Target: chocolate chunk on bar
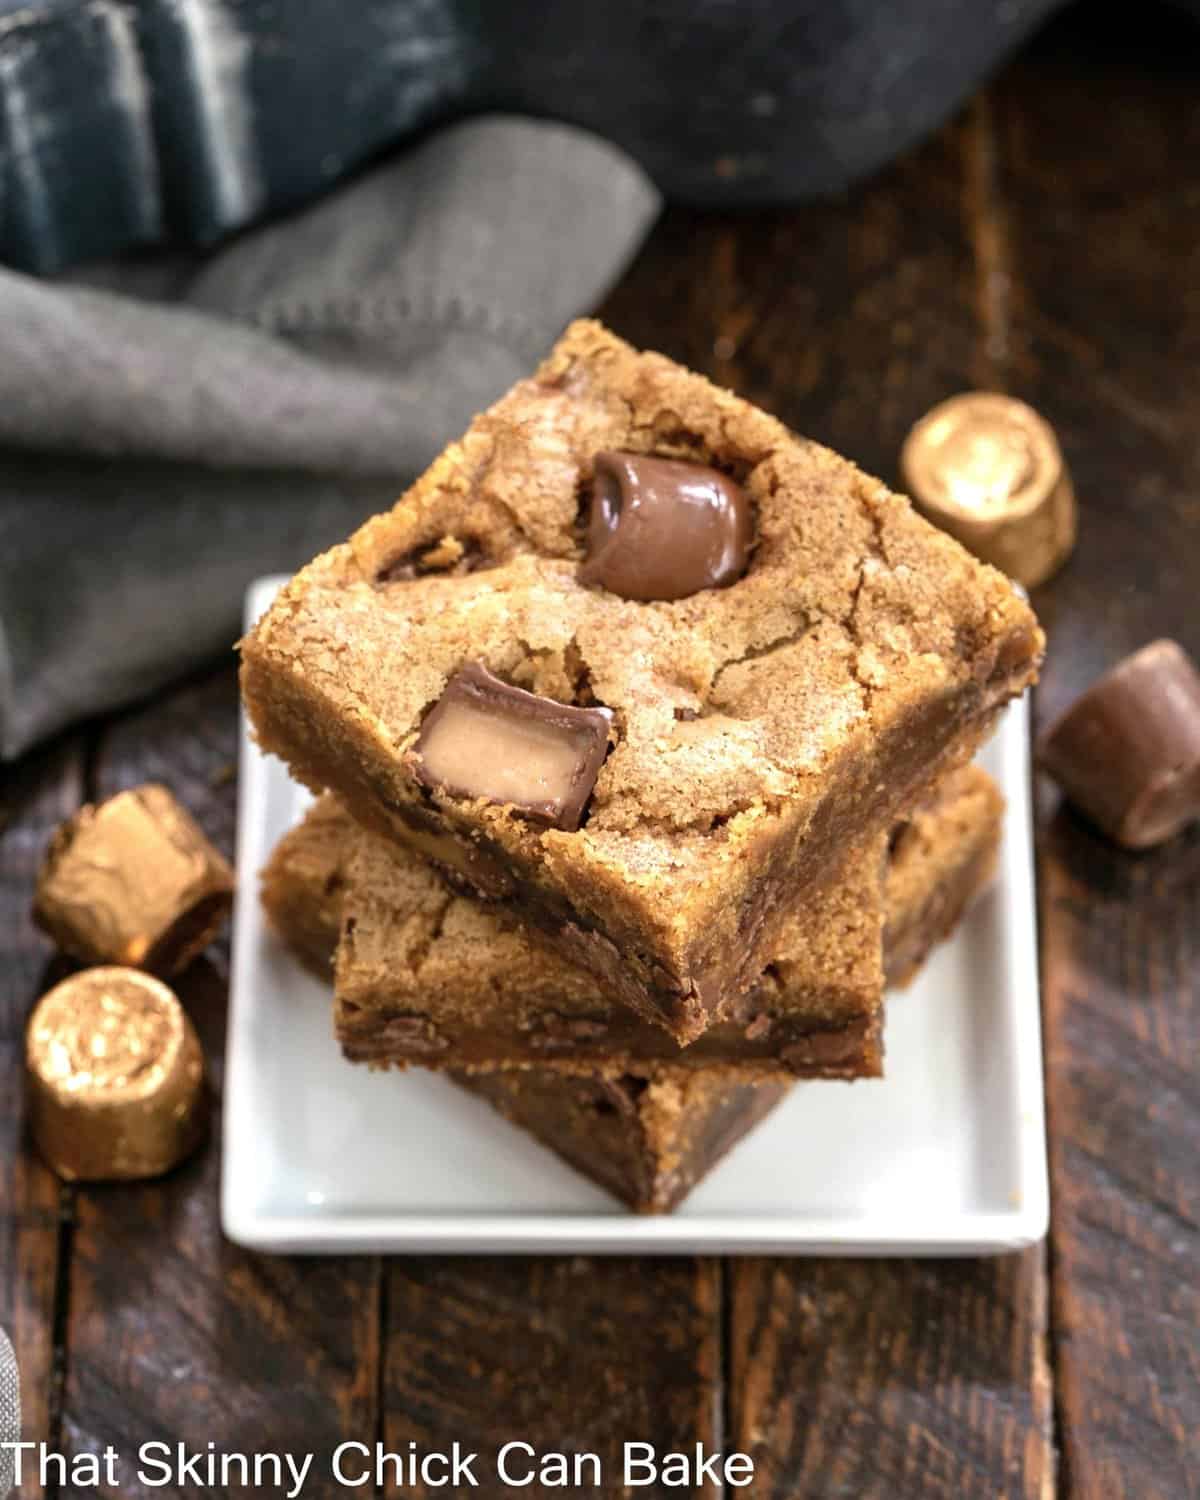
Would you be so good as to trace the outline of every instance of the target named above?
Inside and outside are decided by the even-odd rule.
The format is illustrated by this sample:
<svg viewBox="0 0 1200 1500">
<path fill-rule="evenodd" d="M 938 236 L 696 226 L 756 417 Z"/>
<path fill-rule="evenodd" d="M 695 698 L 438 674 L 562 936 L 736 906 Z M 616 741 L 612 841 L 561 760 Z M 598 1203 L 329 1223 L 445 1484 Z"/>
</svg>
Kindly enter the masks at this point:
<svg viewBox="0 0 1200 1500">
<path fill-rule="evenodd" d="M 436 858 L 486 898 L 508 872 L 512 915 L 539 928 L 567 961 L 587 967 L 606 991 L 684 1045 L 724 1018 L 759 981 L 794 908 L 834 882 L 849 851 L 866 847 L 945 773 L 970 759 L 1004 703 L 1035 679 L 1044 637 L 1010 582 L 919 517 L 904 498 L 746 402 L 656 354 L 639 352 L 591 321 L 573 324 L 538 370 L 473 421 L 398 504 L 300 571 L 243 643 L 243 691 L 258 740 L 315 790 L 333 789 L 360 822 L 396 842 L 442 847 Z M 737 581 L 668 601 L 630 599 L 581 579 L 580 505 L 594 479 L 596 454 L 642 454 L 649 448 L 735 476 L 753 511 L 753 554 Z M 495 676 L 559 704 L 604 703 L 619 731 L 575 832 L 511 810 L 472 766 L 462 782 L 484 792 L 471 798 L 431 792 L 416 749 L 429 710 L 465 662 L 484 662 Z M 436 546 L 444 536 L 476 538 L 490 565 L 461 576 L 437 572 L 379 585 L 380 568 Z"/>
<path fill-rule="evenodd" d="M 750 500 L 741 486 L 714 467 L 626 452 L 602 452 L 596 455 L 587 536 L 587 557 L 580 571 L 581 582 L 599 585 L 628 600 L 669 601 L 732 583 L 745 571 L 753 532 Z"/>
<path fill-rule="evenodd" d="M 1171 640 L 1157 640 L 1126 658 L 1082 695 L 1040 738 L 1037 759 L 1059 784 L 1068 798 L 1120 845 L 1130 849 L 1146 849 L 1168 840 L 1200 815 L 1200 672 L 1182 648 Z"/>
<path fill-rule="evenodd" d="M 456 796 L 510 806 L 526 817 L 569 832 L 577 829 L 608 749 L 611 715 L 603 708 L 577 708 L 505 684 L 478 663 L 470 663 L 450 679 L 442 696 L 425 719 L 413 753 L 418 777 L 427 786 Z"/>
</svg>

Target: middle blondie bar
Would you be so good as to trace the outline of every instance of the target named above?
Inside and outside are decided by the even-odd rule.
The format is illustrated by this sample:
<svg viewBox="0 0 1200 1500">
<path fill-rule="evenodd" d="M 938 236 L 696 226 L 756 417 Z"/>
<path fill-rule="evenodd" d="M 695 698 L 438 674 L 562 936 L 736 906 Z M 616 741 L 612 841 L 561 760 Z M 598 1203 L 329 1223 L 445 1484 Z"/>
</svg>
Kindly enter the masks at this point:
<svg viewBox="0 0 1200 1500">
<path fill-rule="evenodd" d="M 442 1070 L 553 1065 L 563 1072 L 621 1071 L 636 1065 L 651 1075 L 660 1066 L 714 1067 L 739 1078 L 877 1076 L 881 1070 L 882 953 L 884 844 L 878 840 L 834 888 L 813 898 L 786 926 L 774 961 L 729 1015 L 682 1051 L 669 1034 L 613 1000 L 593 974 L 567 962 L 531 933 L 486 904 L 454 892 L 420 856 L 362 830 L 328 794 L 283 842 L 264 875 L 264 902 L 280 928 L 292 928 L 285 911 L 302 861 L 330 870 L 342 923 L 335 964 L 337 1036 L 348 1059 L 382 1065 L 420 1064 Z M 308 922 L 313 941 L 329 945 L 334 935 Z M 336 855 L 336 874 L 327 864 Z"/>
<path fill-rule="evenodd" d="M 453 1069 L 553 1065 L 564 1073 L 718 1067 L 730 1077 L 870 1076 L 879 1072 L 880 918 L 886 912 L 886 972 L 891 983 L 904 982 L 990 872 L 1002 805 L 991 779 L 974 766 L 954 774 L 893 835 L 886 873 L 880 856 L 793 918 L 793 940 L 738 1012 L 681 1053 L 665 1034 L 611 1001 L 590 974 L 573 967 L 481 903 L 453 894 L 419 859 L 362 831 L 332 796 L 323 797 L 279 847 L 263 875 L 263 901 L 273 921 L 294 945 L 307 943 L 314 968 L 327 969 L 340 941 L 335 1025 L 345 1052 L 352 1060 Z"/>
</svg>

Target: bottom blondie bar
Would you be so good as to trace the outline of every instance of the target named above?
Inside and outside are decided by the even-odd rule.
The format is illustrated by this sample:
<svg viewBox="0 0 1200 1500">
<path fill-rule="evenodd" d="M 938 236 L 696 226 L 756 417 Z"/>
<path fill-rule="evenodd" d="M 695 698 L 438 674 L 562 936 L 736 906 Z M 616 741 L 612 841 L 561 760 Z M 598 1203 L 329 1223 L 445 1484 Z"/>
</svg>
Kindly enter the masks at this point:
<svg viewBox="0 0 1200 1500">
<path fill-rule="evenodd" d="M 663 1066 L 722 1067 L 745 1083 L 799 1077 L 875 1077 L 883 1070 L 880 1037 L 884 983 L 884 851 L 882 842 L 848 861 L 842 879 L 789 916 L 768 969 L 722 1020 L 683 1050 L 668 1033 L 612 999 L 595 977 L 565 960 L 485 903 L 452 894 L 418 855 L 357 831 L 344 873 L 343 930 L 336 961 L 336 1030 L 348 1058 L 382 1065 L 418 1064 L 459 1070 L 554 1064 L 565 1070 L 660 1073 Z M 996 795 L 980 772 L 967 772 L 951 779 L 894 838 L 892 940 L 897 975 L 919 963 L 942 921 L 954 922 L 954 913 L 943 909 L 957 894 L 942 890 L 938 880 L 946 854 L 971 836 L 986 850 Z"/>
</svg>

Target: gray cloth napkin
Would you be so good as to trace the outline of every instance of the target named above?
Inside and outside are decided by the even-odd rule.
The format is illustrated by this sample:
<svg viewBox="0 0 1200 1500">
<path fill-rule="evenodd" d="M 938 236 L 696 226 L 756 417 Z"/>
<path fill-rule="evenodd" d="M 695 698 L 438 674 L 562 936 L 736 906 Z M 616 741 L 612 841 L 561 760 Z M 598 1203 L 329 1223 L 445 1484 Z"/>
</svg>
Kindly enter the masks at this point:
<svg viewBox="0 0 1200 1500">
<path fill-rule="evenodd" d="M 0 271 L 0 751 L 9 758 L 73 720 L 131 700 L 233 644 L 245 585 L 259 573 L 291 569 L 391 500 L 472 417 L 536 362 L 570 318 L 593 307 L 636 249 L 658 209 L 657 195 L 642 171 L 617 149 L 572 127 L 490 116 L 448 128 L 289 220 L 253 232 L 204 262 L 98 268 L 70 285 Z"/>
</svg>

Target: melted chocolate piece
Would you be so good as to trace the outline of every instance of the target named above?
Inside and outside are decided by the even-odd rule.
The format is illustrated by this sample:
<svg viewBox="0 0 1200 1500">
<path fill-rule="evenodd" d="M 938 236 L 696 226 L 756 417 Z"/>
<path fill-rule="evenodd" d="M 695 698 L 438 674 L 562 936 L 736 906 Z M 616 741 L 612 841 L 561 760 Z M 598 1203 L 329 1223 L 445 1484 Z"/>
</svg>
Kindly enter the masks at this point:
<svg viewBox="0 0 1200 1500">
<path fill-rule="evenodd" d="M 692 463 L 610 450 L 596 454 L 587 539 L 587 557 L 578 575 L 583 583 L 599 585 L 629 600 L 670 601 L 735 582 L 745 571 L 752 539 L 751 505 L 742 487 L 717 469 Z"/>
<path fill-rule="evenodd" d="M 490 561 L 477 538 L 446 536 L 439 541 L 394 557 L 377 570 L 374 580 L 377 585 L 412 581 L 418 578 L 434 574 L 445 576 L 463 576 L 490 566 Z"/>
<path fill-rule="evenodd" d="M 418 1014 L 404 1013 L 394 1013 L 385 1017 L 377 1036 L 389 1047 L 402 1048 L 405 1056 L 435 1055 L 446 1050 L 450 1044 L 430 1018 Z"/>
<path fill-rule="evenodd" d="M 533 694 L 502 682 L 479 663 L 471 663 L 453 677 L 425 721 L 414 749 L 415 772 L 422 784 L 461 797 L 509 805 L 525 817 L 568 831 L 577 829 L 607 752 L 612 713 L 605 708 L 580 708 Z"/>
<path fill-rule="evenodd" d="M 1167 840 L 1200 815 L 1200 673 L 1182 648 L 1170 640 L 1159 640 L 1130 655 L 1086 692 L 1046 731 L 1038 747 L 1038 762 L 1059 783 L 1067 797 L 1118 843 L 1130 849 L 1146 849 Z"/>
<path fill-rule="evenodd" d="M 607 1036 L 610 1029 L 607 1018 L 593 1018 L 585 1016 L 569 1016 L 550 1009 L 526 1023 L 518 1023 L 521 1030 L 529 1032 L 530 1046 L 539 1051 L 559 1050 L 572 1051 L 578 1044 L 601 1040 Z"/>
</svg>

